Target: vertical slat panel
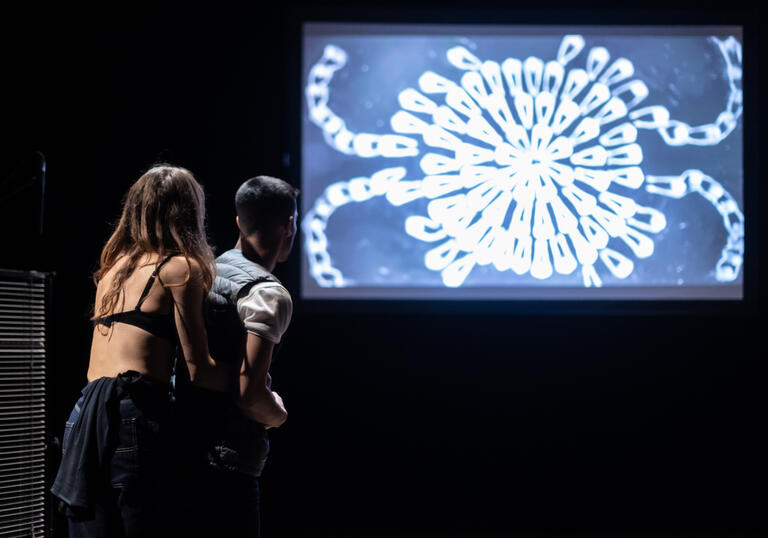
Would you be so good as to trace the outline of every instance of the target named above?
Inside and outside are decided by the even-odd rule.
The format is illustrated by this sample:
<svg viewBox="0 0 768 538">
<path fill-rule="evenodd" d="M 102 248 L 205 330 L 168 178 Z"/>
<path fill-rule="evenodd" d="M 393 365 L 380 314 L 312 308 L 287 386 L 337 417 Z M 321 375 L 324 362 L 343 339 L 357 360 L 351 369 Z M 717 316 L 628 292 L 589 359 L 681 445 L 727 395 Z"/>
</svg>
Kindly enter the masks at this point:
<svg viewBox="0 0 768 538">
<path fill-rule="evenodd" d="M 13 536 L 36 538 L 45 537 L 46 479 L 45 407 L 46 291 L 46 276 L 38 273 L 0 270 L 0 537 Z"/>
</svg>

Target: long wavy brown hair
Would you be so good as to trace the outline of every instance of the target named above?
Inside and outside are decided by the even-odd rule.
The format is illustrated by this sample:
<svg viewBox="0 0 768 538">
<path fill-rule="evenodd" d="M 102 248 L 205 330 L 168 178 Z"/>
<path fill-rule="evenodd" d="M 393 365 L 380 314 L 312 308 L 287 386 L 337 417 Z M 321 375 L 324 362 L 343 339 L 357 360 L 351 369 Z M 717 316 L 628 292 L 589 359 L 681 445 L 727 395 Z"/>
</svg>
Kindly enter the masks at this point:
<svg viewBox="0 0 768 538">
<path fill-rule="evenodd" d="M 162 164 L 155 166 L 142 175 L 130 188 L 124 199 L 122 214 L 115 230 L 107 242 L 101 254 L 99 268 L 93 275 L 94 283 L 98 283 L 111 268 L 123 257 L 128 258 L 115 274 L 110 287 L 102 297 L 100 305 L 94 305 L 94 318 L 114 313 L 119 300 L 124 282 L 133 273 L 144 254 L 158 254 L 156 265 L 164 258 L 171 255 L 183 255 L 189 264 L 194 259 L 202 269 L 204 289 L 208 292 L 214 280 L 215 269 L 213 252 L 207 241 L 205 227 L 205 198 L 203 189 L 190 172 L 183 168 Z M 190 279 L 191 265 L 185 283 Z"/>
</svg>

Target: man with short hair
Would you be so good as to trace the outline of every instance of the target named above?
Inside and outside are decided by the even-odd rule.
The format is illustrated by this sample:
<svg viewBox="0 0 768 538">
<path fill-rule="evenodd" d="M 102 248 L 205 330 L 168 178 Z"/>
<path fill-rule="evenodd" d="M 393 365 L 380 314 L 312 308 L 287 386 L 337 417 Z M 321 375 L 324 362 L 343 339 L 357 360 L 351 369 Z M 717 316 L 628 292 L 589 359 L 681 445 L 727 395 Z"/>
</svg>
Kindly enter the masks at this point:
<svg viewBox="0 0 768 538">
<path fill-rule="evenodd" d="M 280 396 L 271 389 L 270 365 L 274 348 L 280 341 L 289 324 L 292 312 L 292 303 L 290 293 L 272 274 L 277 263 L 286 261 L 292 249 L 297 229 L 297 203 L 298 190 L 282 180 L 267 176 L 258 176 L 243 183 L 236 193 L 236 223 L 239 229 L 239 237 L 235 247 L 217 258 L 217 277 L 212 290 L 211 302 L 216 302 L 216 296 L 228 299 L 235 303 L 243 327 L 247 333 L 244 356 L 239 368 L 239 395 L 238 406 L 247 417 L 268 427 L 278 427 L 286 420 L 287 415 Z M 214 359 L 220 345 L 215 333 L 209 333 L 209 342 Z"/>
<path fill-rule="evenodd" d="M 228 537 L 258 537 L 260 524 L 258 480 L 270 449 L 266 430 L 282 425 L 288 416 L 281 397 L 271 389 L 270 367 L 275 346 L 280 343 L 292 316 L 291 295 L 272 273 L 277 263 L 286 261 L 291 251 L 296 232 L 298 190 L 281 179 L 260 175 L 244 182 L 237 191 L 235 199 L 239 237 L 235 247 L 217 257 L 217 275 L 206 306 L 206 322 L 210 353 L 215 362 L 229 367 L 235 405 L 221 405 L 220 422 L 209 442 L 206 512 L 213 515 L 211 532 Z"/>
</svg>

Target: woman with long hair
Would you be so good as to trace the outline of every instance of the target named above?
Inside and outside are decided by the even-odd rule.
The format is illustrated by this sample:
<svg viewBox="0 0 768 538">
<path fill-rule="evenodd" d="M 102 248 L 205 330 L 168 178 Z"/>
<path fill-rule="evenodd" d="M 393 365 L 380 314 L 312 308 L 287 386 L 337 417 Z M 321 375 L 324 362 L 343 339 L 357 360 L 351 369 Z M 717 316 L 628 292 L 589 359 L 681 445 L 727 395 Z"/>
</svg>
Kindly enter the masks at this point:
<svg viewBox="0 0 768 538">
<path fill-rule="evenodd" d="M 205 235 L 205 203 L 203 190 L 191 173 L 183 168 L 161 165 L 148 170 L 131 187 L 124 200 L 121 219 L 102 252 L 100 267 L 95 273 L 96 293 L 93 319 L 93 336 L 86 385 L 65 426 L 62 463 L 52 489 L 68 515 L 71 537 L 130 537 L 173 536 L 178 522 L 179 490 L 184 435 L 179 435 L 171 387 L 172 366 L 177 353 L 184 358 L 193 386 L 215 390 L 224 388 L 226 380 L 209 356 L 203 314 L 203 302 L 214 280 L 214 258 Z"/>
</svg>

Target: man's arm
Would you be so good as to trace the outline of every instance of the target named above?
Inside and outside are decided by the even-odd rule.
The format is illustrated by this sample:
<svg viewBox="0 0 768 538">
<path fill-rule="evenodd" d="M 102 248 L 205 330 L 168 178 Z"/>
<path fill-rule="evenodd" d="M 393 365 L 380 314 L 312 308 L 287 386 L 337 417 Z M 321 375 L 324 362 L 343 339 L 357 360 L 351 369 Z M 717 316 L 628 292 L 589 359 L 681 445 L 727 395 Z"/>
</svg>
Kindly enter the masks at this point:
<svg viewBox="0 0 768 538">
<path fill-rule="evenodd" d="M 268 427 L 277 427 L 283 424 L 287 418 L 287 414 L 281 398 L 276 392 L 271 391 L 271 379 L 269 372 L 274 344 L 270 341 L 251 332 L 247 333 L 246 354 L 241 367 L 239 379 L 240 396 L 237 404 L 247 417 Z"/>
</svg>

